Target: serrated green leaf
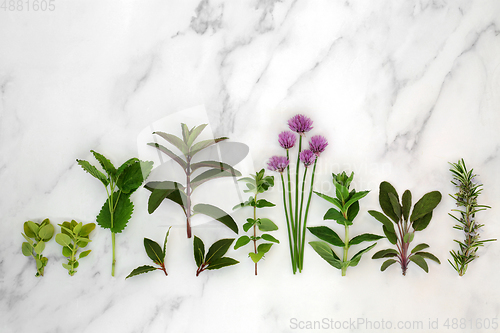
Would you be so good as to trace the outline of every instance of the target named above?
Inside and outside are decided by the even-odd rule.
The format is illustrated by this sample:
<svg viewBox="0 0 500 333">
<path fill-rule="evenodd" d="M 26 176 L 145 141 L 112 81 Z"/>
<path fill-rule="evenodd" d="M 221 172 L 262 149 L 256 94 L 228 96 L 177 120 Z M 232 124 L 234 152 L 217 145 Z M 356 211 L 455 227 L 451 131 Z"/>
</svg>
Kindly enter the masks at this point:
<svg viewBox="0 0 500 333">
<path fill-rule="evenodd" d="M 102 228 L 109 229 L 114 233 L 121 233 L 125 228 L 133 213 L 134 206 L 130 199 L 128 195 L 124 194 L 119 195 L 119 192 L 115 192 L 113 196 L 113 205 L 115 209 L 112 215 L 110 212 L 110 202 L 109 197 L 106 201 L 97 217 L 96 221 Z M 113 225 L 111 225 L 111 216 L 113 216 Z"/>
<path fill-rule="evenodd" d="M 267 218 L 262 218 L 258 219 L 257 225 L 260 231 L 267 232 L 271 231 L 278 230 L 278 227 L 274 222 Z"/>
<path fill-rule="evenodd" d="M 235 259 L 226 257 L 222 257 L 212 261 L 207 267 L 208 270 L 220 269 L 221 268 L 237 264 L 240 262 L 236 260 Z"/>
<path fill-rule="evenodd" d="M 430 212 L 424 216 L 414 221 L 413 221 L 412 225 L 415 231 L 420 231 L 425 229 L 429 224 L 432 218 L 433 213 L 432 211 Z"/>
<path fill-rule="evenodd" d="M 58 244 L 64 247 L 66 246 L 70 246 L 72 243 L 72 239 L 67 235 L 63 233 L 61 233 L 56 235 L 55 239 Z"/>
<path fill-rule="evenodd" d="M 77 158 L 77 163 L 88 173 L 99 180 L 106 186 L 109 184 L 109 181 L 105 175 L 94 166 L 92 165 L 87 161 L 83 160 L 78 160 Z"/>
<path fill-rule="evenodd" d="M 379 203 L 384 213 L 391 219 L 398 224 L 399 219 L 395 213 L 391 202 L 388 193 L 392 193 L 397 198 L 399 198 L 398 194 L 394 187 L 388 182 L 384 181 L 385 182 L 381 182 L 379 189 L 380 190 L 379 195 Z"/>
<path fill-rule="evenodd" d="M 222 138 L 217 138 L 213 140 L 210 139 L 208 140 L 201 141 L 193 145 L 190 149 L 189 154 L 191 157 L 193 156 L 200 151 L 210 146 L 222 141 L 229 139 L 230 138 L 224 137 L 220 137 Z"/>
<path fill-rule="evenodd" d="M 84 251 L 80 253 L 79 258 L 80 259 L 85 257 L 89 255 L 91 251 L 92 250 L 86 250 L 88 251 Z"/>
<path fill-rule="evenodd" d="M 336 232 L 329 228 L 325 226 L 319 226 L 317 227 L 308 227 L 307 229 L 314 235 L 322 240 L 327 242 L 335 246 L 342 247 L 346 246 L 345 245 L 341 238 L 340 238 Z"/>
<path fill-rule="evenodd" d="M 349 266 L 354 267 L 358 264 L 363 254 L 367 252 L 377 245 L 377 243 L 375 243 L 373 244 L 362 250 L 361 250 L 354 255 L 349 262 Z"/>
<path fill-rule="evenodd" d="M 208 124 L 203 124 L 194 128 L 190 131 L 189 138 L 187 142 L 187 146 L 190 147 L 191 147 L 194 142 L 207 125 Z"/>
<path fill-rule="evenodd" d="M 153 271 L 159 269 L 157 268 L 152 266 L 146 265 L 142 266 L 141 266 L 133 270 L 125 279 L 145 273 Z"/>
<path fill-rule="evenodd" d="M 140 187 L 144 181 L 149 175 L 152 169 L 153 165 L 153 161 L 148 161 L 144 162 L 139 160 L 135 162 L 126 166 L 123 171 L 119 175 L 116 183 L 119 189 L 124 193 L 128 194 L 132 193 Z"/>
<path fill-rule="evenodd" d="M 162 264 L 164 259 L 163 255 L 163 251 L 158 243 L 155 242 L 150 239 L 146 238 L 144 238 L 144 246 L 147 254 L 151 260 L 155 263 L 159 265 L 161 265 Z"/>
<path fill-rule="evenodd" d="M 396 250 L 392 249 L 387 249 L 376 252 L 372 257 L 372 259 L 377 259 L 390 257 L 394 257 L 398 256 L 398 252 Z"/>
<path fill-rule="evenodd" d="M 63 246 L 62 251 L 63 256 L 67 257 L 71 257 L 72 253 L 72 251 L 69 247 L 65 246 Z"/>
<path fill-rule="evenodd" d="M 424 258 L 427 258 L 432 260 L 439 264 L 441 264 L 439 259 L 435 256 L 432 254 L 428 252 L 417 252 L 413 255 L 418 255 Z"/>
<path fill-rule="evenodd" d="M 222 257 L 228 250 L 232 243 L 233 243 L 234 239 L 223 239 L 216 241 L 209 249 L 207 254 L 205 258 L 205 263 L 210 263 Z"/>
<path fill-rule="evenodd" d="M 389 259 L 387 260 L 383 263 L 381 267 L 381 271 L 385 271 L 388 267 L 397 262 L 395 259 Z"/>
<path fill-rule="evenodd" d="M 160 151 L 168 156 L 173 160 L 176 162 L 185 170 L 187 169 L 187 163 L 181 157 L 177 155 L 167 148 L 157 143 L 148 143 L 147 145 L 157 148 Z"/>
<path fill-rule="evenodd" d="M 270 243 L 261 243 L 257 248 L 257 252 L 260 253 L 264 253 L 264 254 L 268 252 L 272 246 L 274 244 Z"/>
<path fill-rule="evenodd" d="M 35 253 L 39 255 L 42 253 L 45 248 L 45 242 L 43 241 L 39 241 L 41 242 L 38 242 L 34 249 Z"/>
<path fill-rule="evenodd" d="M 188 149 L 187 145 L 183 141 L 183 140 L 176 136 L 168 133 L 157 131 L 152 133 L 160 136 L 176 147 L 183 155 L 187 155 L 188 153 Z"/>
<path fill-rule="evenodd" d="M 361 243 L 361 242 L 370 241 L 375 241 L 386 237 L 373 234 L 366 233 L 364 234 L 363 234 L 356 236 L 349 241 L 349 246 Z"/>
<path fill-rule="evenodd" d="M 236 244 L 235 243 L 234 250 L 235 250 L 249 243 L 250 242 L 250 238 L 248 236 L 244 235 L 237 239 Z"/>
<path fill-rule="evenodd" d="M 265 253 L 264 252 L 260 252 L 256 253 L 250 252 L 249 255 L 250 259 L 251 258 L 254 263 L 258 263 L 263 257 Z"/>
<path fill-rule="evenodd" d="M 45 241 L 49 241 L 53 236 L 54 232 L 54 226 L 51 224 L 47 224 L 40 228 L 38 234 L 41 240 Z"/>
<path fill-rule="evenodd" d="M 414 253 L 429 247 L 430 246 L 424 243 L 422 243 L 417 245 L 412 249 L 411 253 Z"/>
<path fill-rule="evenodd" d="M 272 235 L 266 234 L 262 234 L 261 238 L 262 237 L 263 240 L 264 238 L 264 240 L 276 243 L 279 243 L 279 240 L 278 240 L 274 237 Z"/>
<path fill-rule="evenodd" d="M 28 224 L 28 221 L 26 221 L 25 223 L 24 221 L 23 227 L 25 235 L 30 238 L 34 238 L 36 237 L 35 233 L 31 230 Z"/>
<path fill-rule="evenodd" d="M 227 177 L 241 176 L 241 175 L 238 170 L 233 170 L 237 172 L 233 174 L 233 171 L 226 170 L 222 171 L 219 169 L 211 169 L 206 171 L 205 171 L 196 177 L 191 181 L 191 184 L 193 191 L 198 187 L 204 183 L 208 181 L 220 178 Z"/>
<path fill-rule="evenodd" d="M 238 234 L 238 227 L 232 217 L 221 209 L 212 205 L 206 204 L 198 204 L 193 207 L 193 211 L 196 213 L 200 213 L 208 216 L 213 218 L 217 220 L 225 225 L 237 234 Z"/>
<path fill-rule="evenodd" d="M 412 222 L 432 212 L 433 209 L 440 203 L 442 196 L 439 191 L 433 191 L 425 194 L 414 206 L 413 211 L 410 217 L 410 221 Z"/>
<path fill-rule="evenodd" d="M 424 258 L 418 255 L 415 254 L 409 257 L 409 259 L 415 263 L 427 273 L 428 273 L 428 266 Z"/>
<path fill-rule="evenodd" d="M 194 236 L 193 245 L 194 252 L 194 256 L 197 267 L 200 267 L 204 262 L 205 255 L 205 251 L 204 244 L 202 240 L 196 236 Z"/>
<path fill-rule="evenodd" d="M 403 193 L 402 200 L 402 213 L 405 221 L 408 221 L 410 209 L 411 209 L 412 198 L 411 193 L 409 190 L 407 190 Z"/>
<path fill-rule="evenodd" d="M 264 199 L 261 199 L 257 201 L 256 206 L 258 208 L 268 207 L 272 207 L 276 206 L 276 205 Z"/>
<path fill-rule="evenodd" d="M 113 164 L 103 155 L 93 150 L 91 150 L 91 151 L 96 159 L 100 164 L 103 169 L 108 175 L 108 176 L 112 177 L 116 174 L 116 170 Z"/>
<path fill-rule="evenodd" d="M 81 230 L 80 232 L 80 236 L 86 237 L 87 236 L 94 230 L 96 226 L 95 223 L 88 223 L 84 225 L 83 225 Z"/>
<path fill-rule="evenodd" d="M 32 247 L 29 243 L 25 242 L 23 242 L 22 245 L 22 251 L 23 255 L 28 256 L 32 256 Z"/>
<path fill-rule="evenodd" d="M 327 243 L 320 241 L 312 241 L 314 242 L 309 242 L 309 243 L 318 254 L 326 261 L 332 266 L 338 269 L 342 269 L 342 263 L 339 258 L 335 253 L 327 244 Z"/>
</svg>

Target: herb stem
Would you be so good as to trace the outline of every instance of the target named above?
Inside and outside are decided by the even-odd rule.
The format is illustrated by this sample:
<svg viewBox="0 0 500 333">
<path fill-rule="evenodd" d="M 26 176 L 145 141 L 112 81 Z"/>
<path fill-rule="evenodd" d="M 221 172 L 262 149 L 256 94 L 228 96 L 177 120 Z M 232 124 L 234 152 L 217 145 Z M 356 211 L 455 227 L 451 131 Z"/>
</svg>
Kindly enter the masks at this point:
<svg viewBox="0 0 500 333">
<path fill-rule="evenodd" d="M 304 221 L 302 235 L 302 239 L 301 244 L 302 244 L 300 253 L 301 263 L 301 269 L 303 269 L 304 247 L 305 249 L 305 238 L 307 221 L 310 204 L 313 191 L 313 187 L 315 174 L 317 163 L 317 157 L 314 163 L 311 179 L 309 194 L 304 217 Z"/>
<path fill-rule="evenodd" d="M 254 223 L 253 228 L 253 233 L 254 239 L 253 237 L 254 247 L 254 253 L 257 254 L 256 237 L 256 223 Z M 257 219 L 256 215 L 257 197 L 257 192 L 254 197 L 254 200 L 255 204 L 253 208 L 254 214 L 254 221 L 258 220 Z M 257 261 L 255 264 L 255 275 L 257 275 Z"/>
<path fill-rule="evenodd" d="M 300 262 L 298 238 L 299 234 L 298 227 L 299 220 L 300 218 L 298 212 L 298 208 L 299 202 L 298 198 L 299 194 L 299 178 L 300 154 L 302 150 L 302 135 L 299 135 L 299 149 L 297 157 L 296 170 L 296 175 L 295 198 L 295 219 L 294 242 L 294 246 L 296 265 L 301 273 L 301 267 Z"/>
<path fill-rule="evenodd" d="M 283 192 L 283 198 L 285 214 L 287 224 L 287 228 L 289 241 L 290 253 L 292 265 L 293 274 L 296 274 L 296 263 L 294 257 L 294 253 L 292 249 L 292 237 L 291 239 L 292 229 L 290 223 L 290 219 L 289 219 L 286 201 L 286 197 L 285 192 L 286 194 L 285 188 L 285 184 L 282 172 L 280 175 L 281 176 Z"/>
<path fill-rule="evenodd" d="M 298 242 L 299 254 L 298 258 L 299 264 L 299 271 L 300 273 L 303 267 L 302 257 L 301 255 L 303 246 L 302 241 L 302 215 L 304 196 L 304 190 L 306 181 L 306 177 L 308 168 L 305 168 L 302 184 L 301 191 L 301 199 L 300 204 L 299 221 L 297 233 L 298 235 Z"/>
</svg>

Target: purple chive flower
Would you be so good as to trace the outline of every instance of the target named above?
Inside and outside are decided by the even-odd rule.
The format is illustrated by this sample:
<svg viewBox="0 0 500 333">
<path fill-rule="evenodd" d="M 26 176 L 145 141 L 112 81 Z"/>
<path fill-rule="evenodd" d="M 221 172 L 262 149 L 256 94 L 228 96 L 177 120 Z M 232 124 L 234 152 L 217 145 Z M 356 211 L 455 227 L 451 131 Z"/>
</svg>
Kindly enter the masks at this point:
<svg viewBox="0 0 500 333">
<path fill-rule="evenodd" d="M 316 159 L 316 155 L 310 150 L 305 150 L 300 153 L 300 159 L 304 164 L 304 165 L 306 168 L 313 164 L 314 163 Z"/>
<path fill-rule="evenodd" d="M 309 146 L 311 151 L 318 156 L 324 151 L 328 144 L 328 142 L 325 137 L 324 137 L 320 135 L 314 135 L 316 136 L 312 136 L 309 142 Z"/>
<path fill-rule="evenodd" d="M 279 136 L 278 140 L 281 147 L 285 149 L 288 149 L 293 148 L 296 142 L 296 137 L 294 133 L 290 131 L 284 131 L 280 133 Z"/>
<path fill-rule="evenodd" d="M 272 156 L 267 164 L 269 170 L 273 171 L 277 171 L 281 173 L 285 170 L 289 163 L 289 160 L 284 156 Z"/>
<path fill-rule="evenodd" d="M 313 123 L 311 119 L 301 114 L 298 114 L 288 120 L 288 124 L 290 129 L 291 130 L 298 133 L 302 135 L 306 132 L 310 131 L 313 127 L 312 128 L 312 123 Z"/>
</svg>

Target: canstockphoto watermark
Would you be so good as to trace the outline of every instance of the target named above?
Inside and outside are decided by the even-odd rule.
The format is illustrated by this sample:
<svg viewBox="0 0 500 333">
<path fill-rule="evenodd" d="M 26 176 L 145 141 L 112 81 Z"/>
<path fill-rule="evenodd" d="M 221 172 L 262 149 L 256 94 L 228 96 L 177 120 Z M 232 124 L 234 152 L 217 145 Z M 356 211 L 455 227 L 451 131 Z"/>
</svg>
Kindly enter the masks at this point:
<svg viewBox="0 0 500 333">
<path fill-rule="evenodd" d="M 324 318 L 317 320 L 307 320 L 296 318 L 291 318 L 289 322 L 289 328 L 293 330 L 391 330 L 395 329 L 400 330 L 420 330 L 424 331 L 455 330 L 474 329 L 491 330 L 493 331 L 499 328 L 498 318 L 429 318 L 426 320 L 401 320 L 371 319 L 361 318 L 351 318 L 342 320 L 331 318 Z"/>
</svg>

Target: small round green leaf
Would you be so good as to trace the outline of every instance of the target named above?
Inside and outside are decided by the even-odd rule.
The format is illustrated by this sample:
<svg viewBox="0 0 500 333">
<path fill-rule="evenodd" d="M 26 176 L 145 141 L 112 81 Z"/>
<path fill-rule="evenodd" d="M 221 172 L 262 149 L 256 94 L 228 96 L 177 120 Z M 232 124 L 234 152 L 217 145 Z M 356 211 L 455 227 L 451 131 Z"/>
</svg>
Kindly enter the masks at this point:
<svg viewBox="0 0 500 333">
<path fill-rule="evenodd" d="M 63 256 L 67 257 L 71 257 L 72 253 L 71 249 L 66 246 L 64 246 L 62 250 L 62 252 Z"/>
<path fill-rule="evenodd" d="M 45 248 L 45 242 L 41 241 L 35 246 L 34 250 L 39 256 L 43 251 Z"/>
<path fill-rule="evenodd" d="M 54 226 L 51 224 L 47 224 L 39 229 L 39 233 L 38 233 L 41 240 L 46 241 L 50 240 L 52 237 L 54 233 Z"/>
<path fill-rule="evenodd" d="M 25 222 L 23 228 L 24 226 L 24 232 L 27 237 L 31 238 L 35 238 L 36 236 L 34 232 L 33 232 L 29 226 L 28 222 L 29 221 Z"/>
<path fill-rule="evenodd" d="M 262 231 L 266 232 L 271 231 L 278 230 L 278 226 L 268 218 L 261 218 L 257 223 L 259 230 Z"/>
<path fill-rule="evenodd" d="M 264 240 L 276 243 L 279 243 L 279 240 L 278 240 L 274 237 L 272 235 L 266 234 L 262 234 L 261 238 L 262 237 L 263 240 L 264 238 Z"/>
<path fill-rule="evenodd" d="M 86 250 L 88 251 L 84 251 L 80 253 L 79 258 L 80 259 L 85 257 L 89 255 L 91 251 L 92 250 Z"/>
<path fill-rule="evenodd" d="M 249 243 L 250 242 L 250 238 L 248 236 L 244 235 L 245 236 L 241 236 L 236 242 L 236 243 L 234 247 L 235 250 Z"/>
<path fill-rule="evenodd" d="M 67 235 L 63 233 L 58 233 L 55 238 L 56 242 L 62 246 L 69 246 L 72 242 L 71 238 Z"/>
<path fill-rule="evenodd" d="M 23 242 L 22 245 L 22 251 L 23 255 L 28 256 L 32 256 L 32 247 L 29 243 L 25 242 Z"/>
</svg>

